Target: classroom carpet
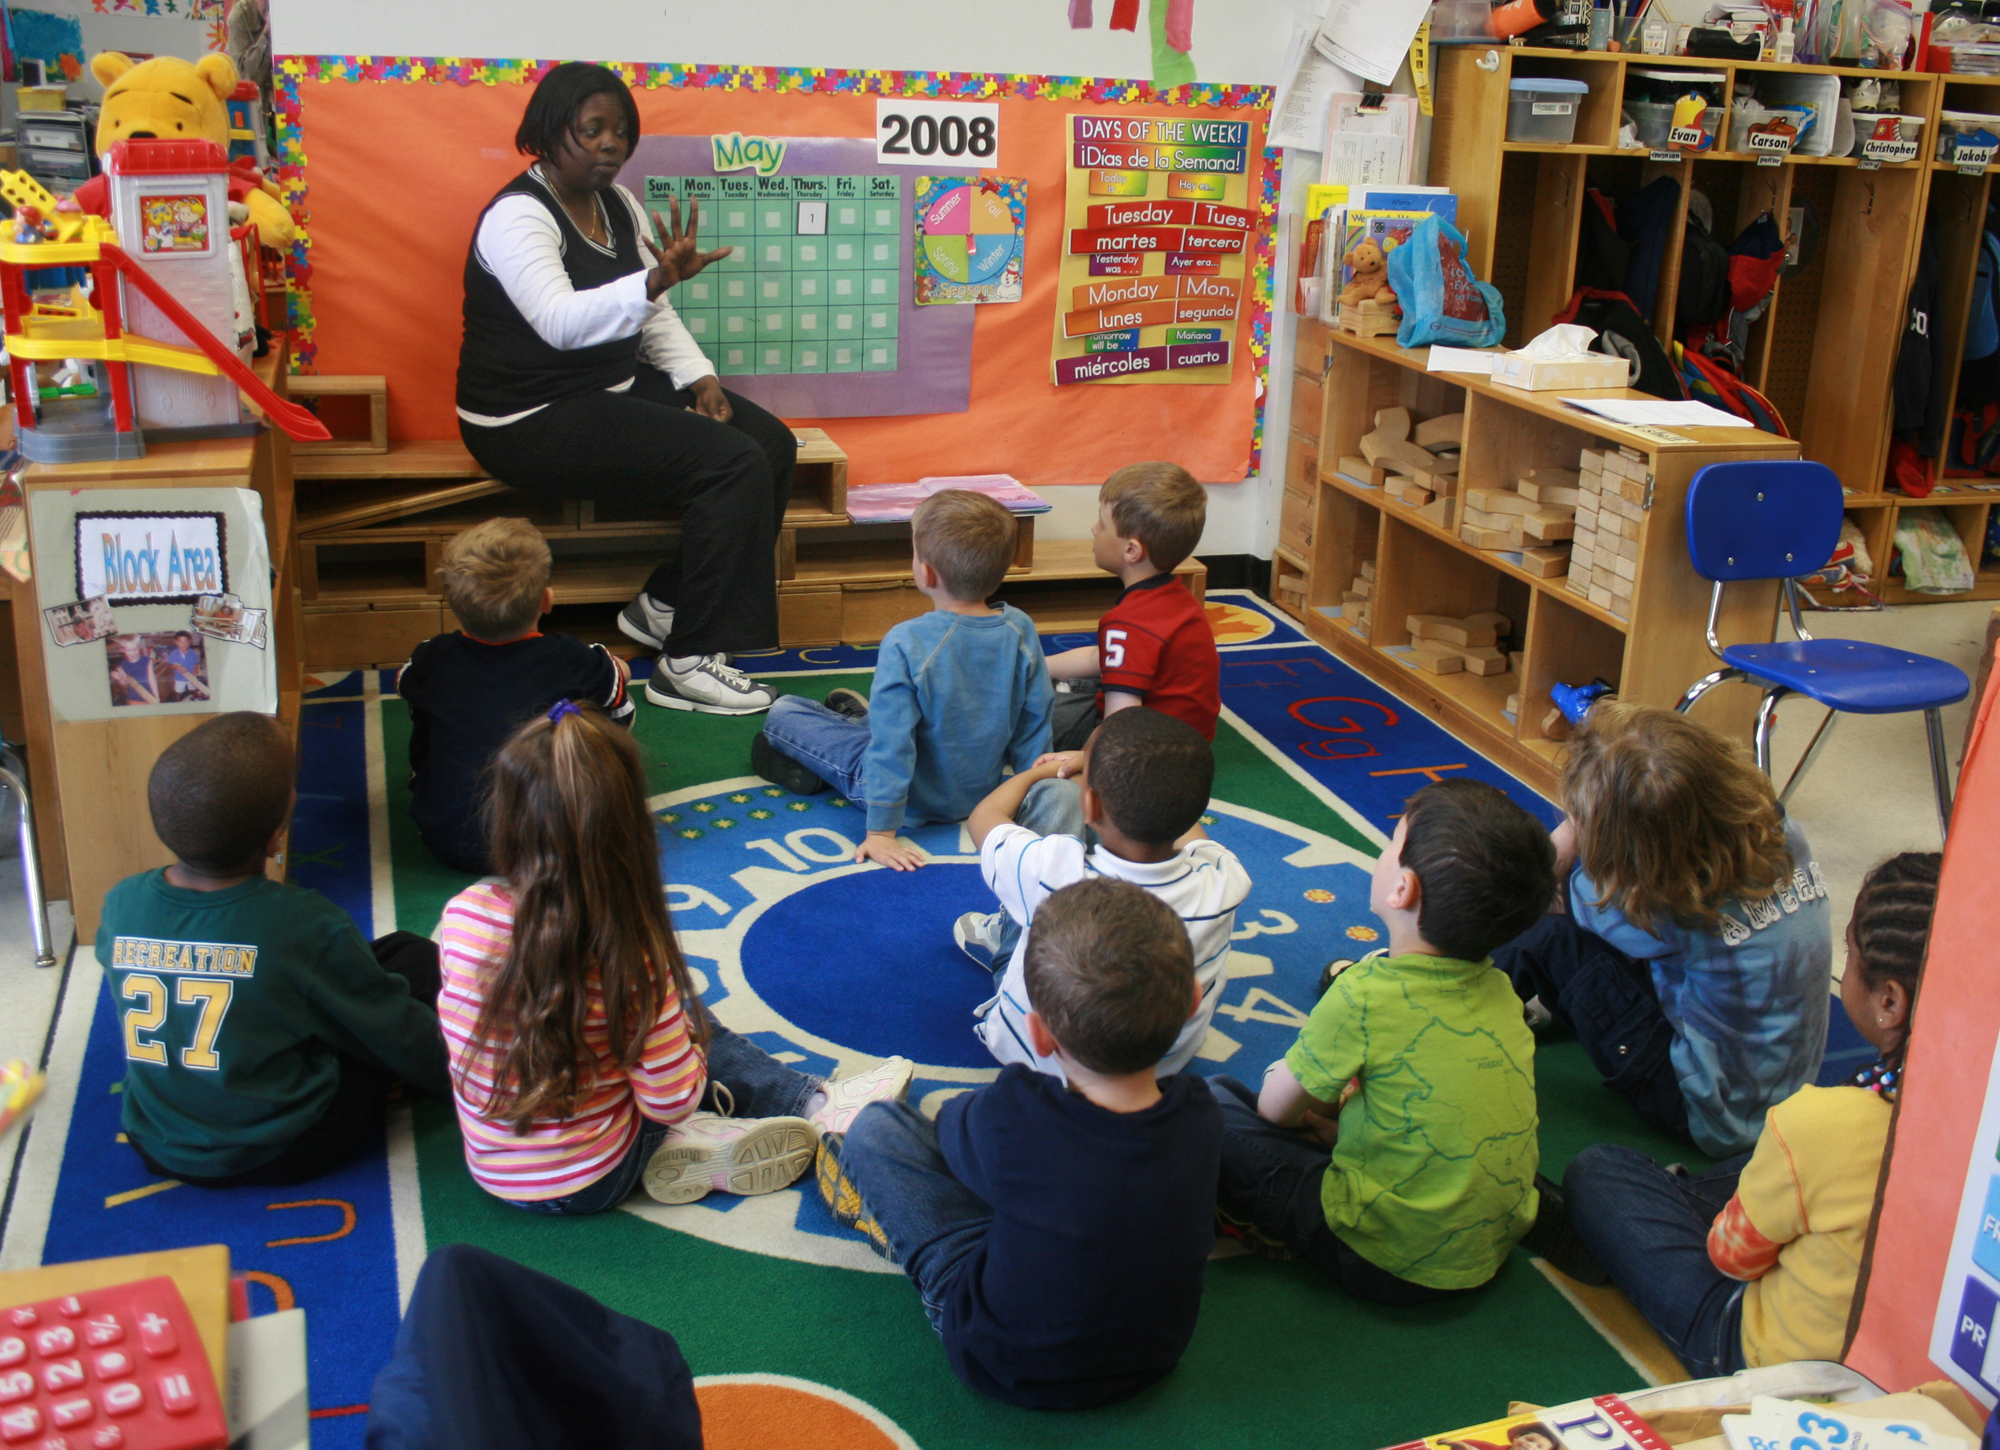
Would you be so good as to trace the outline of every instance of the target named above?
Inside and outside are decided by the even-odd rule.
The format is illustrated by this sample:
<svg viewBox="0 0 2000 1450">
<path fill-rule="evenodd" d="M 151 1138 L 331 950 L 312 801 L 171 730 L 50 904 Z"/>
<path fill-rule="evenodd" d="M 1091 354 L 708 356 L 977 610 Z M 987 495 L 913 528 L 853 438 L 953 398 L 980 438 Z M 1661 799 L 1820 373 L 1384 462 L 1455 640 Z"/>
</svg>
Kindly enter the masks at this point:
<svg viewBox="0 0 2000 1450">
<path fill-rule="evenodd" d="M 91 953 L 77 952 L 51 1037 L 49 1095 L 30 1128 L 9 1198 L 0 1266 L 225 1241 L 258 1309 L 306 1307 L 315 1444 L 359 1447 L 370 1389 L 427 1246 L 478 1242 L 674 1333 L 699 1378 L 713 1444 L 809 1443 L 958 1449 L 1270 1445 L 1365 1450 L 1499 1414 L 1511 1399 L 1548 1403 L 1636 1387 L 1652 1373 L 1518 1251 L 1487 1288 L 1443 1305 L 1392 1311 L 1348 1301 L 1307 1266 L 1236 1255 L 1211 1262 L 1199 1328 L 1178 1371 L 1129 1403 L 1072 1416 L 1021 1411 L 979 1398 L 955 1379 L 908 1283 L 827 1215 L 812 1187 L 666 1208 L 638 1195 L 620 1210 L 577 1221 L 533 1217 L 492 1201 L 467 1176 L 450 1105 L 419 1099 L 391 1111 L 381 1153 L 298 1189 L 203 1191 L 152 1179 L 118 1138 L 121 1032 Z M 991 905 L 960 826 L 913 829 L 932 864 L 907 875 L 852 865 L 861 812 L 835 795 L 794 796 L 748 772 L 755 721 L 665 711 L 641 702 L 634 728 L 647 760 L 671 906 L 699 988 L 721 1019 L 804 1071 L 838 1075 L 893 1052 L 919 1063 L 910 1098 L 929 1109 L 995 1075 L 971 1025 L 992 984 L 950 941 L 956 915 Z M 1193 1070 L 1256 1080 L 1302 1024 L 1323 962 L 1372 950 L 1381 935 L 1367 908 L 1368 872 L 1406 797 L 1431 778 L 1483 778 L 1552 823 L 1552 804 L 1312 643 L 1252 595 L 1209 596 L 1223 664 L 1216 789 L 1205 828 L 1242 857 L 1256 885 L 1238 920 L 1229 985 Z M 447 900 L 471 880 L 431 860 L 407 821 L 407 716 L 387 671 L 326 679 L 305 707 L 292 876 L 349 909 L 366 932 L 432 931 Z M 1614 1140 L 1692 1162 L 1691 1152 L 1656 1136 L 1600 1084 L 1574 1041 L 1538 1052 L 1543 1168 L 1554 1176 L 1588 1143 Z M 872 649 L 781 651 L 739 662 L 789 693 L 867 687 Z M 1835 1039 L 1825 1081 L 1855 1070 L 1858 1041 Z"/>
</svg>

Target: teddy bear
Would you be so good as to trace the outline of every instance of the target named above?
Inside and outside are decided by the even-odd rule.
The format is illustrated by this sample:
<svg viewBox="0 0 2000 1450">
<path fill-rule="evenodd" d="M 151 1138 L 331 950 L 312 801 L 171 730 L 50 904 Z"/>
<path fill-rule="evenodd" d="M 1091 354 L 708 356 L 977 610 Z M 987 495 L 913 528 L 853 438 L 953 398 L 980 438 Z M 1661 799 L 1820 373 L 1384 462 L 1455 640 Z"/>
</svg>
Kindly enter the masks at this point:
<svg viewBox="0 0 2000 1450">
<path fill-rule="evenodd" d="M 121 53 L 106 50 L 91 58 L 91 73 L 105 89 L 95 138 L 98 154 L 105 157 L 117 142 L 139 138 L 212 140 L 226 155 L 230 144 L 230 125 L 226 101 L 239 84 L 235 64 L 224 54 L 209 54 L 194 62 L 162 55 L 137 63 Z M 230 202 L 245 208 L 263 246 L 288 249 L 296 238 L 295 223 L 276 188 L 246 160 L 232 163 L 229 185 Z M 74 203 L 83 211 L 109 217 L 108 180 L 98 175 L 76 190 Z"/>
<path fill-rule="evenodd" d="M 1392 306 L 1397 300 L 1396 292 L 1388 285 L 1386 257 L 1380 245 L 1373 238 L 1365 238 L 1343 256 L 1342 262 L 1351 272 L 1351 279 L 1336 299 L 1342 305 L 1372 301 Z"/>
</svg>

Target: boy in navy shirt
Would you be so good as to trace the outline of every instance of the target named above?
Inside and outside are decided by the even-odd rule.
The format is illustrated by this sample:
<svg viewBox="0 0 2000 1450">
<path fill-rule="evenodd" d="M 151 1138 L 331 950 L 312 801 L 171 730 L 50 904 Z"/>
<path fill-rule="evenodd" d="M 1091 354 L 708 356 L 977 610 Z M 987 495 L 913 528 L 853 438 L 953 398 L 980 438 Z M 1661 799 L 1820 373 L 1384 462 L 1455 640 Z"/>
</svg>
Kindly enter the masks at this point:
<svg viewBox="0 0 2000 1450">
<path fill-rule="evenodd" d="M 398 676 L 397 690 L 410 706 L 411 813 L 421 839 L 439 860 L 456 870 L 483 876 L 489 872 L 483 817 L 486 772 L 499 748 L 523 721 L 565 699 L 598 703 L 613 720 L 629 724 L 634 707 L 627 693 L 628 667 L 600 644 L 587 645 L 566 634 L 541 634 L 537 622 L 552 608 L 551 555 L 546 539 L 526 520 L 502 518 L 476 525 L 446 543 L 439 573 L 446 602 L 462 628 L 420 644 Z"/>
<path fill-rule="evenodd" d="M 1009 1064 L 993 1083 L 945 1101 L 934 1124 L 906 1103 L 866 1107 L 846 1135 L 823 1138 L 817 1180 L 837 1219 L 862 1231 L 881 1255 L 906 1268 L 956 1373 L 973 1389 L 1030 1408 L 1090 1408 L 1128 1398 L 1172 1372 L 1194 1331 L 1209 1252 L 1221 1146 L 1221 1112 L 1200 1077 L 1153 1073 L 1199 1000 L 1188 934 L 1169 906 L 1134 885 L 1099 877 L 1064 887 L 1042 903 L 1030 929 L 1024 974 L 1033 1011 L 1024 1020 L 1037 1052 L 1060 1059 L 1068 1081 Z"/>
</svg>

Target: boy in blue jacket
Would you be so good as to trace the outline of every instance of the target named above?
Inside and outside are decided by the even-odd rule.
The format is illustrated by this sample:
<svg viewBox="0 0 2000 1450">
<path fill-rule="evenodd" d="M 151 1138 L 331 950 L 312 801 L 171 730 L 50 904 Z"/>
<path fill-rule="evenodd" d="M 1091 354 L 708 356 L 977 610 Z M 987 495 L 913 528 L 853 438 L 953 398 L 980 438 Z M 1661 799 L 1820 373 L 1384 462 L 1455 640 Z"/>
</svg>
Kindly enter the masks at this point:
<svg viewBox="0 0 2000 1450">
<path fill-rule="evenodd" d="M 1029 617 L 1008 605 L 988 606 L 1014 557 L 1018 527 L 1012 515 L 989 496 L 949 489 L 925 499 L 912 517 L 913 573 L 917 588 L 934 603 L 931 612 L 892 627 L 881 644 L 870 699 L 845 689 L 831 692 L 825 704 L 795 695 L 777 699 L 752 747 L 752 767 L 760 776 L 803 795 L 832 787 L 867 811 L 867 834 L 855 857 L 906 871 L 924 865 L 925 856 L 895 835 L 902 825 L 961 820 L 1001 781 L 1003 766 L 1025 771 L 1049 748 L 1052 693 L 1044 654 Z"/>
</svg>

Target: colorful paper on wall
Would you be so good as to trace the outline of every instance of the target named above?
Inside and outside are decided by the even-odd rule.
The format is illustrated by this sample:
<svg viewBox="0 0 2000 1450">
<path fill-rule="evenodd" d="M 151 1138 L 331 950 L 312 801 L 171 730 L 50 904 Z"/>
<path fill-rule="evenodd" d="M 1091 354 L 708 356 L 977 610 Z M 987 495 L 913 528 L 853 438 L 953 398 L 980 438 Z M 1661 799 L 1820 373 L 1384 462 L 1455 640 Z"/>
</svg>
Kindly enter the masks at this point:
<svg viewBox="0 0 2000 1450">
<path fill-rule="evenodd" d="M 1071 115 L 1065 225 L 1052 374 L 1057 385 L 1088 382 L 1227 383 L 1230 378 L 1259 219 L 1246 176 L 1252 139 L 1250 123 L 1104 114 Z"/>
<path fill-rule="evenodd" d="M 917 305 L 1021 301 L 1022 292 L 1027 181 L 1015 178 L 918 177 L 913 190 L 916 235 L 914 295 Z"/>
</svg>

